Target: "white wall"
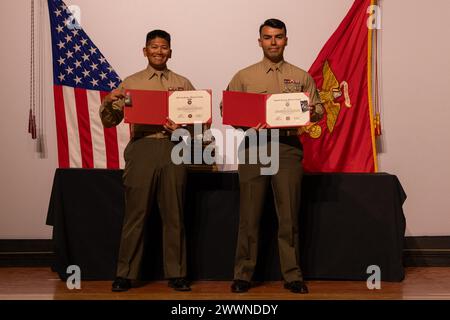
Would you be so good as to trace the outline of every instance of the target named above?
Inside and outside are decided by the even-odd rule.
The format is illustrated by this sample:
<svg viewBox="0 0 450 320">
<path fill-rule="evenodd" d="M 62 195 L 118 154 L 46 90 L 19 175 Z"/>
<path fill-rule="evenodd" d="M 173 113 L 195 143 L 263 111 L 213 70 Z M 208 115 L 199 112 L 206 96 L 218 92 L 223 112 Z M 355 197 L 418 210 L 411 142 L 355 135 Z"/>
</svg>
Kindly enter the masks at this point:
<svg viewBox="0 0 450 320">
<path fill-rule="evenodd" d="M 262 55 L 257 43 L 258 27 L 265 18 L 277 17 L 285 21 L 288 27 L 289 45 L 286 52 L 286 60 L 308 70 L 317 54 L 350 8 L 354 0 L 282 0 L 275 2 L 267 0 L 249 1 L 238 0 L 218 1 L 196 0 L 187 1 L 141 0 L 70 0 L 65 3 L 78 5 L 82 9 L 81 25 L 120 75 L 124 77 L 145 67 L 146 63 L 141 51 L 147 31 L 156 28 L 166 29 L 173 37 L 173 58 L 169 62 L 170 69 L 189 77 L 197 88 L 212 88 L 214 92 L 214 106 L 218 104 L 220 93 L 237 70 L 259 60 Z M 380 170 L 397 175 L 409 197 L 404 207 L 407 220 L 407 234 L 415 236 L 426 235 L 450 235 L 450 221 L 446 204 L 447 192 L 450 188 L 450 151 L 450 127 L 446 124 L 450 116 L 446 94 L 450 84 L 449 67 L 450 45 L 444 41 L 446 27 L 444 14 L 450 10 L 450 1 L 436 0 L 429 4 L 418 0 L 385 1 L 381 4 L 383 8 L 382 35 L 382 89 L 383 153 L 379 156 Z M 1 55 L 1 93 L 4 98 L 0 128 L 1 137 L 0 176 L 0 239 L 51 238 L 51 227 L 44 226 L 54 172 L 57 165 L 56 140 L 51 86 L 47 85 L 46 91 L 45 124 L 47 156 L 42 160 L 35 151 L 35 145 L 28 136 L 30 12 L 29 1 L 0 1 L 2 46 Z M 47 57 L 46 83 L 51 84 L 50 56 Z M 48 26 L 45 26 L 47 54 L 50 54 Z M 221 126 L 217 111 L 214 118 L 215 126 Z"/>
</svg>

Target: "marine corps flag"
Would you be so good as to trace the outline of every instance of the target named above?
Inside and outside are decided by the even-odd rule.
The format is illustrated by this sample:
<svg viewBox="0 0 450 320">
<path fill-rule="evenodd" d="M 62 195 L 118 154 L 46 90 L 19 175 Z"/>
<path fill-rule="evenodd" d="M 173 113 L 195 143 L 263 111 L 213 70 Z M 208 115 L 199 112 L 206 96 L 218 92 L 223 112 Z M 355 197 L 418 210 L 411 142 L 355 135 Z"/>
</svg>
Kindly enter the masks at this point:
<svg viewBox="0 0 450 320">
<path fill-rule="evenodd" d="M 374 30 L 370 24 L 371 14 L 374 10 L 371 6 L 376 4 L 374 0 L 356 0 L 348 13 L 337 29 L 322 49 L 309 71 L 315 80 L 325 109 L 325 115 L 321 121 L 308 127 L 302 128 L 300 138 L 303 144 L 305 157 L 303 162 L 305 171 L 312 172 L 376 172 L 375 130 L 372 109 L 372 59 L 376 56 L 372 55 L 372 39 Z"/>
</svg>

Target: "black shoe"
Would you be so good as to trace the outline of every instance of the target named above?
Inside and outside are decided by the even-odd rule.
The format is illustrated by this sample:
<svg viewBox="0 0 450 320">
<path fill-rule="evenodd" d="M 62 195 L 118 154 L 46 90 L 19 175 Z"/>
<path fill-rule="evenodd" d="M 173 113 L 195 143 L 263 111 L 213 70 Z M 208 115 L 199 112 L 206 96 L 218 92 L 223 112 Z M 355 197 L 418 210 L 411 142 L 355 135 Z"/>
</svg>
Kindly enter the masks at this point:
<svg viewBox="0 0 450 320">
<path fill-rule="evenodd" d="M 112 285 L 112 291 L 115 292 L 123 292 L 129 290 L 131 287 L 131 280 L 129 279 L 124 278 L 120 277 L 116 277 Z"/>
<path fill-rule="evenodd" d="M 286 282 L 285 281 L 284 288 L 289 290 L 294 293 L 297 293 L 304 294 L 308 293 L 308 289 L 304 281 L 293 281 L 291 282 Z"/>
<path fill-rule="evenodd" d="M 242 280 L 234 280 L 231 286 L 231 291 L 234 293 L 242 293 L 246 292 L 250 289 L 251 285 L 252 284 L 248 281 Z"/>
<path fill-rule="evenodd" d="M 190 285 L 188 281 L 184 278 L 173 278 L 168 281 L 168 286 L 172 288 L 177 291 L 191 291 Z"/>
</svg>

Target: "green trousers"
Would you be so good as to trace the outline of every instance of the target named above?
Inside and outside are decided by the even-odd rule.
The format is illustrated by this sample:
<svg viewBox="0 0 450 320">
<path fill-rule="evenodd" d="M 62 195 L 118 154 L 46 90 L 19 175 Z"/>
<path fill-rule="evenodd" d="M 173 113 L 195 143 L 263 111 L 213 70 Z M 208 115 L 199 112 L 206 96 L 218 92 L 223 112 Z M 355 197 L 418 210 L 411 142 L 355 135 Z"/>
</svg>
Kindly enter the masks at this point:
<svg viewBox="0 0 450 320">
<path fill-rule="evenodd" d="M 166 278 L 186 277 L 186 254 L 185 235 L 183 219 L 183 214 L 186 179 L 186 169 L 184 165 L 176 165 L 172 163 L 170 156 L 174 143 L 167 138 L 160 139 L 152 138 L 143 138 L 129 142 L 125 150 L 124 155 L 126 164 L 123 176 L 123 180 L 125 188 L 125 213 L 123 223 L 116 276 L 135 280 L 139 277 L 144 245 L 144 226 L 149 209 L 152 205 L 153 201 L 157 201 L 162 221 L 164 274 Z"/>
<path fill-rule="evenodd" d="M 235 257 L 234 278 L 251 282 L 257 259 L 260 220 L 268 194 L 269 186 L 272 190 L 278 219 L 278 243 L 282 276 L 287 281 L 303 280 L 299 259 L 299 249 L 298 216 L 300 208 L 301 184 L 303 173 L 302 160 L 303 154 L 300 142 L 296 136 L 280 137 L 279 152 L 279 171 L 273 175 L 261 175 L 261 164 L 239 164 L 238 168 L 240 187 L 240 218 L 237 247 Z M 249 148 L 245 148 L 248 155 Z"/>
</svg>

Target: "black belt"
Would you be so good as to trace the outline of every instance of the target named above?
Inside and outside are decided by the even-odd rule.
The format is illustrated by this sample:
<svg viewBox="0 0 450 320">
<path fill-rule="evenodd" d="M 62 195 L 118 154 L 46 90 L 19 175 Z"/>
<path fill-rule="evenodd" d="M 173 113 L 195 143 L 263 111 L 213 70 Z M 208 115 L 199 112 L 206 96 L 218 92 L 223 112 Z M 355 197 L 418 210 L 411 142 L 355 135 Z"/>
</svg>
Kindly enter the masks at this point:
<svg viewBox="0 0 450 320">
<path fill-rule="evenodd" d="M 279 129 L 279 136 L 284 136 L 282 137 L 291 136 L 298 136 L 298 130 L 296 129 Z"/>
<path fill-rule="evenodd" d="M 133 133 L 133 139 L 138 139 L 143 138 L 148 136 L 153 135 L 160 133 L 162 133 L 162 131 L 138 131 Z"/>
<path fill-rule="evenodd" d="M 278 136 L 281 138 L 298 138 L 298 133 L 297 129 L 278 129 Z M 264 129 L 267 130 L 267 137 L 271 137 L 271 130 L 273 129 Z M 256 136 L 259 137 L 260 137 L 260 133 L 259 135 L 256 131 Z"/>
<path fill-rule="evenodd" d="M 280 137 L 297 136 L 298 136 L 298 133 L 297 129 L 278 129 L 279 135 Z M 273 129 L 268 129 L 268 136 L 272 135 L 271 134 L 271 130 Z"/>
<path fill-rule="evenodd" d="M 297 129 L 279 129 L 279 136 L 282 137 L 294 136 L 298 136 L 298 132 Z M 144 132 L 138 131 L 140 132 L 134 132 L 133 137 L 134 139 L 138 139 L 151 135 L 159 133 L 161 133 L 161 131 L 142 131 Z M 271 129 L 268 129 L 268 136 L 272 135 L 271 134 Z"/>
</svg>

